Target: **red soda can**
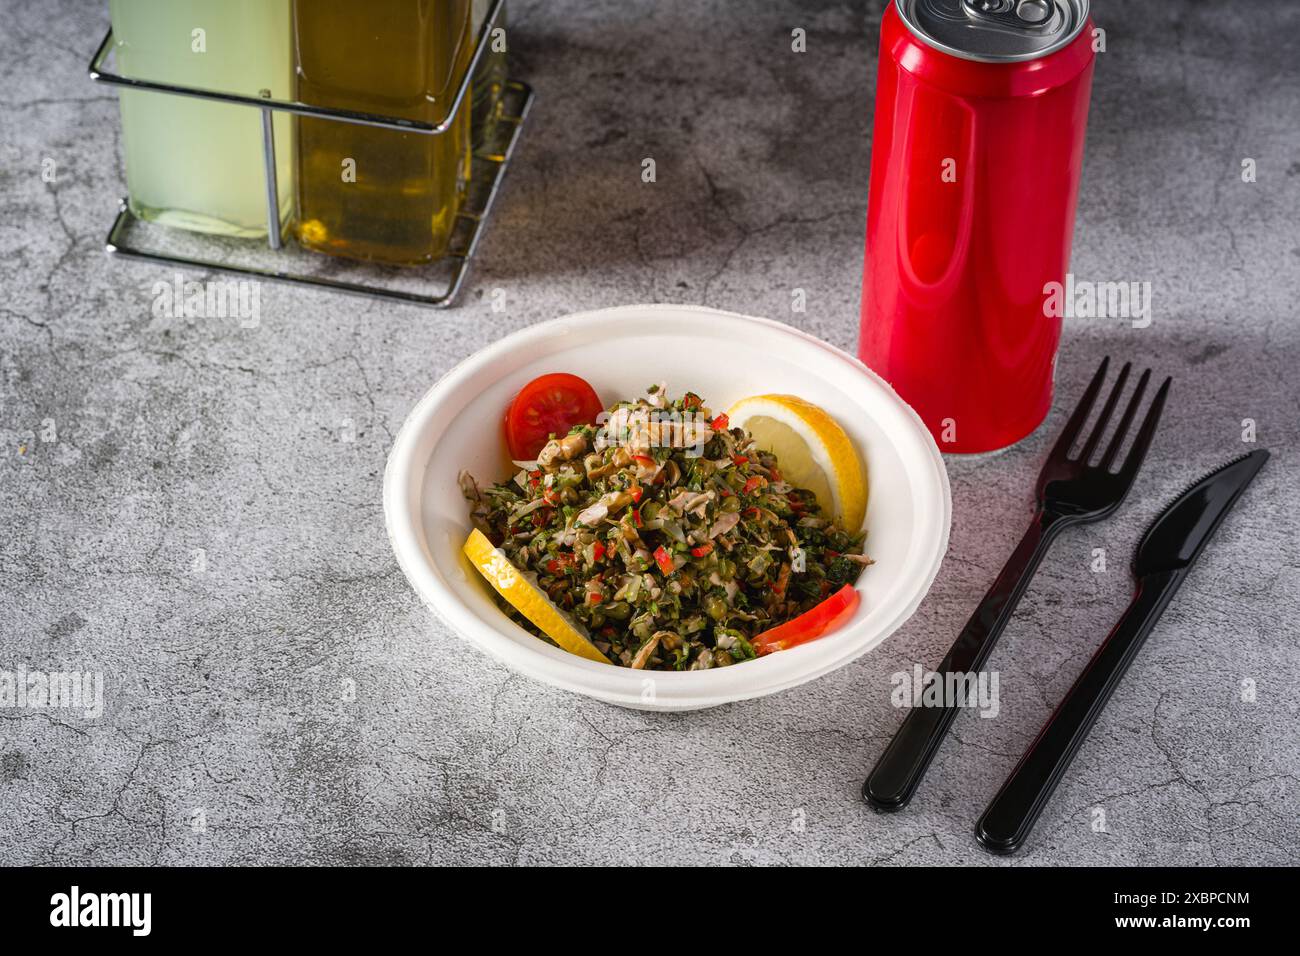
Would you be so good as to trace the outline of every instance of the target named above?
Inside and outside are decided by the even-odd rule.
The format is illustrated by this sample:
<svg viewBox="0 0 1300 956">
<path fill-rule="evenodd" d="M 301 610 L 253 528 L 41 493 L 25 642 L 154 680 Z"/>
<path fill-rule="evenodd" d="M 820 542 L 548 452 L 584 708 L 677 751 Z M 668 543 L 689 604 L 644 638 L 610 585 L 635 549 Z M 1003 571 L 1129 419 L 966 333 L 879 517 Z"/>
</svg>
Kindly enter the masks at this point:
<svg viewBox="0 0 1300 956">
<path fill-rule="evenodd" d="M 919 413 L 945 453 L 980 453 L 1005 448 L 1035 431 L 1050 409 L 1061 318 L 1044 308 L 1049 283 L 1064 283 L 1070 253 L 1095 54 L 1088 0 L 893 0 L 883 16 L 876 95 L 859 353 Z"/>
</svg>

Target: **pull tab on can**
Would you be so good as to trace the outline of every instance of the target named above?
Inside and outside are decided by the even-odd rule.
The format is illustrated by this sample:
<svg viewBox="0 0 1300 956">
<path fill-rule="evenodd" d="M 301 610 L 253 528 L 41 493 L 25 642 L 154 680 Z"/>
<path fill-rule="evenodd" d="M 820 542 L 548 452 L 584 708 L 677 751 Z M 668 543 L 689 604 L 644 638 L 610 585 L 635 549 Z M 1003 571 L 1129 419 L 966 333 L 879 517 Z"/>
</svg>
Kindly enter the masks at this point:
<svg viewBox="0 0 1300 956">
<path fill-rule="evenodd" d="M 914 35 L 928 45 L 955 56 L 981 62 L 1020 62 L 1044 57 L 1068 45 L 1079 34 L 1088 18 L 1090 0 L 897 0 L 897 9 L 903 22 Z"/>
</svg>

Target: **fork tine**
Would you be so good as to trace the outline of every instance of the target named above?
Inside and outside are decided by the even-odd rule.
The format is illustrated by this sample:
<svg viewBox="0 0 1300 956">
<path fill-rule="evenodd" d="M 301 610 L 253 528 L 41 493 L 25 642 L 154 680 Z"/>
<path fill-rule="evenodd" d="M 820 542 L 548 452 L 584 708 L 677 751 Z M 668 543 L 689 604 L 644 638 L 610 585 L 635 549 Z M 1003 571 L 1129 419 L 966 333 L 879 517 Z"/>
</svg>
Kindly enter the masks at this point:
<svg viewBox="0 0 1300 956">
<path fill-rule="evenodd" d="M 1123 478 L 1130 481 L 1135 476 L 1143 461 L 1159 421 L 1171 383 L 1171 377 L 1166 377 L 1156 394 L 1119 474 Z"/>
<path fill-rule="evenodd" d="M 1109 365 L 1109 356 L 1105 356 L 1099 366 L 1080 401 L 1071 415 L 1049 456 L 1049 460 L 1065 460 L 1075 440 L 1081 431 L 1107 373 Z"/>
<path fill-rule="evenodd" d="M 1117 380 L 1104 405 L 1097 421 L 1087 441 L 1080 454 L 1080 460 L 1082 464 L 1087 465 L 1100 441 L 1118 402 L 1131 371 L 1131 362 L 1126 362 L 1121 369 Z"/>
<path fill-rule="evenodd" d="M 1146 369 L 1139 379 L 1134 392 L 1122 417 L 1112 440 L 1108 446 L 1098 467 L 1108 470 L 1115 459 L 1130 426 L 1142 397 L 1149 382 L 1152 370 Z"/>
</svg>

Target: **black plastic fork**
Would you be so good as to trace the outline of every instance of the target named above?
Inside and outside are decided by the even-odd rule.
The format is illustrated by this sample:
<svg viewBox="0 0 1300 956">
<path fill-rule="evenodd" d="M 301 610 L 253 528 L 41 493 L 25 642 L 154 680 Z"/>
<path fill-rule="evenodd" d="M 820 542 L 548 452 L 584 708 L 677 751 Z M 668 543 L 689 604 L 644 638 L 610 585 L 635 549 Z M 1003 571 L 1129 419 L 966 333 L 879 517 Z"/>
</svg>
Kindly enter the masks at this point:
<svg viewBox="0 0 1300 956">
<path fill-rule="evenodd" d="M 1159 422 L 1172 379 L 1166 378 L 1157 392 L 1120 467 L 1112 472 L 1152 374 L 1144 371 L 1108 445 L 1097 464 L 1091 464 L 1132 370 L 1126 362 L 1079 454 L 1071 455 L 1105 380 L 1110 358 L 1104 358 L 1040 472 L 1036 487 L 1037 510 L 1030 527 L 937 670 L 937 681 L 949 674 L 974 675 L 982 669 L 1040 561 L 1059 533 L 1069 527 L 1106 518 L 1120 506 L 1139 470 Z M 914 706 L 863 785 L 863 798 L 878 811 L 900 811 L 911 799 L 954 718 L 960 702 L 945 700 L 942 706 Z"/>
</svg>

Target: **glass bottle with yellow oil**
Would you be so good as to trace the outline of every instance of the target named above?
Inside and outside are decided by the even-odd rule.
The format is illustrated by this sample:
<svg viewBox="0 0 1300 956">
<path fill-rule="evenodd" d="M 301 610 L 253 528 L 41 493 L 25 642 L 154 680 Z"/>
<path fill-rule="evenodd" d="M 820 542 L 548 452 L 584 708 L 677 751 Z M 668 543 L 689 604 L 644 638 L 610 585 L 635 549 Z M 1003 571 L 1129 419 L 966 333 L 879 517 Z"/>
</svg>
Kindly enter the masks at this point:
<svg viewBox="0 0 1300 956">
<path fill-rule="evenodd" d="M 491 32 L 483 41 L 486 48 L 473 77 L 472 144 L 476 154 L 483 151 L 491 155 L 496 139 L 496 130 L 503 110 L 503 96 L 508 78 L 506 26 L 507 11 L 505 0 L 501 0 L 501 4 Z M 473 37 L 478 37 L 493 7 L 494 0 L 472 0 Z"/>
<path fill-rule="evenodd" d="M 304 247 L 321 252 L 385 264 L 417 265 L 445 255 L 469 175 L 471 97 L 466 96 L 453 117 L 450 110 L 472 53 L 471 0 L 293 0 L 293 19 L 298 98 L 308 104 L 398 117 L 438 125 L 450 117 L 453 125 L 442 134 L 422 134 L 298 116 L 298 240 Z"/>
</svg>

